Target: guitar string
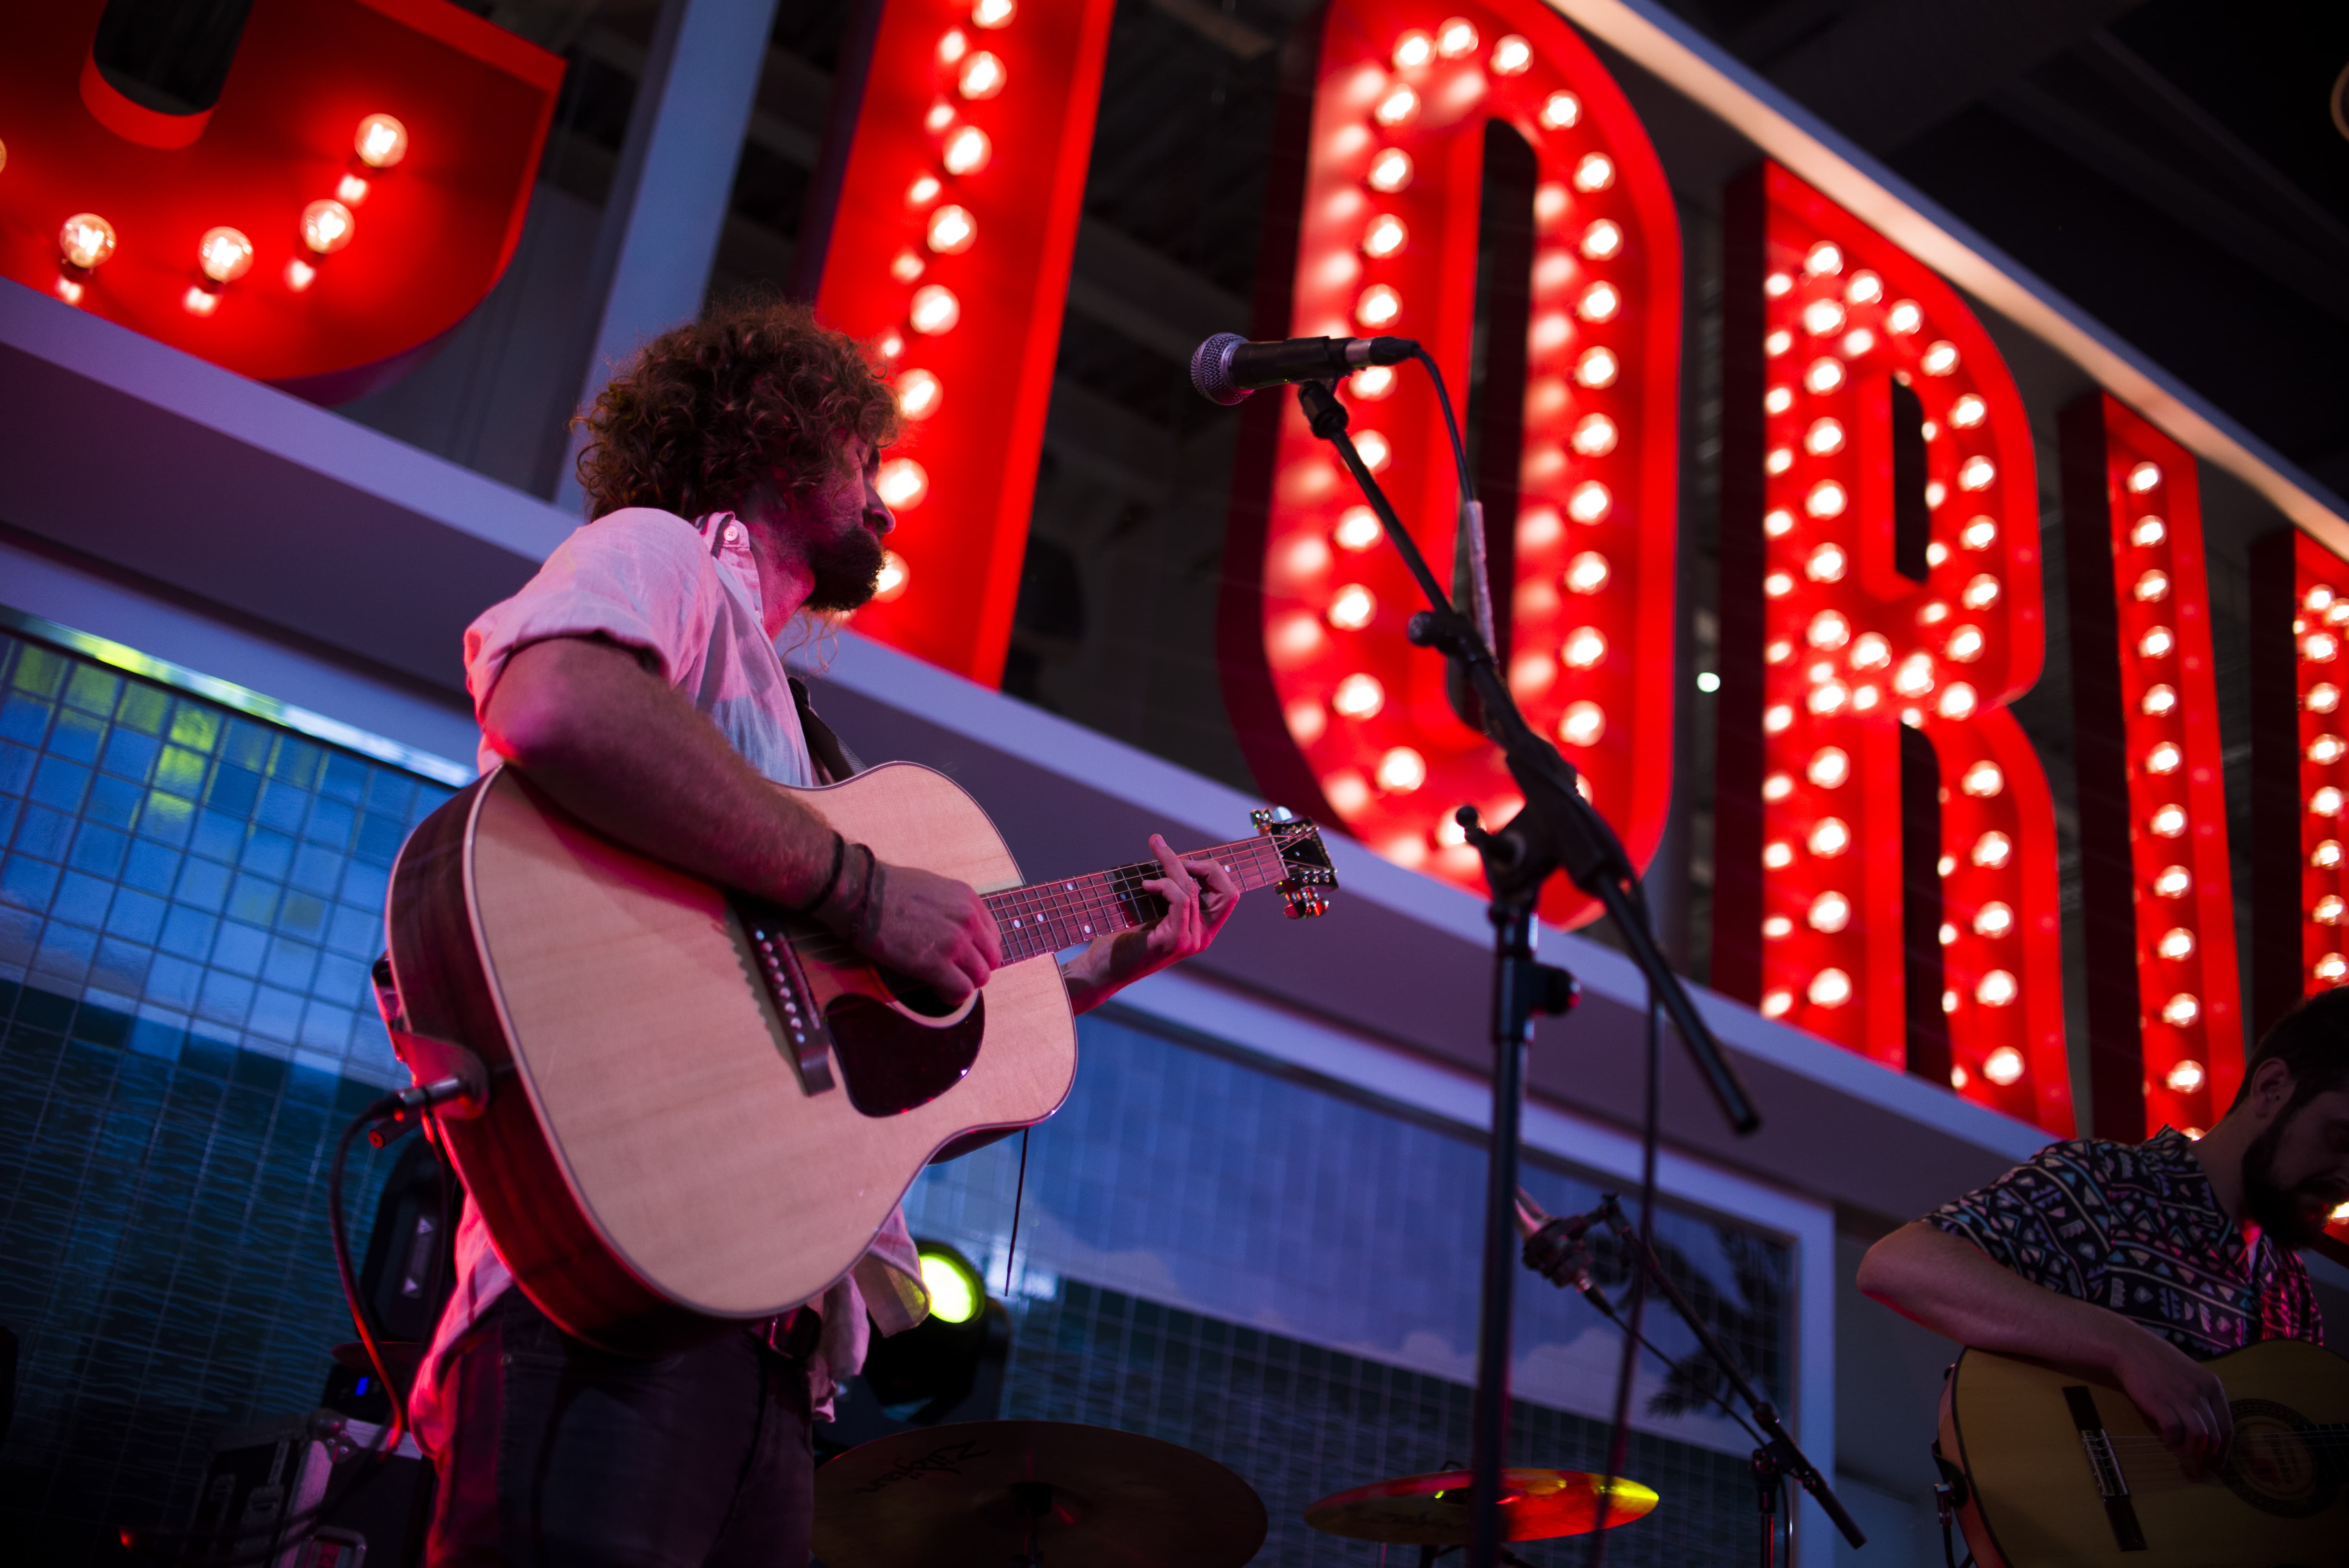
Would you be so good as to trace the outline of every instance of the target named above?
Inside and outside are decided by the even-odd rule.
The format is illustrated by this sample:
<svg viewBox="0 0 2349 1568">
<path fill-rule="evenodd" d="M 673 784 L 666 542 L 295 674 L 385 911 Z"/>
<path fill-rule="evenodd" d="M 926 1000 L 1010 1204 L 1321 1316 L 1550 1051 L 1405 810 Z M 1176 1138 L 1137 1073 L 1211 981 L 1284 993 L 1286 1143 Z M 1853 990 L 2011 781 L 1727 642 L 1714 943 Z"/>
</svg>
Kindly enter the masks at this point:
<svg viewBox="0 0 2349 1568">
<path fill-rule="evenodd" d="M 1053 950 L 1075 944 L 1081 934 L 1064 929 L 1080 914 L 1093 914 L 1092 923 L 1109 927 L 1108 934 L 1145 924 L 1164 911 L 1150 911 L 1150 903 L 1164 902 L 1141 884 L 1164 871 L 1153 861 L 1134 863 L 1055 886 L 1032 884 L 991 895 L 986 901 L 1000 924 L 1008 917 L 1020 923 L 1006 934 L 1016 962 L 1048 951 L 1039 944 L 1049 937 L 1054 941 Z M 1211 858 L 1225 861 L 1247 892 L 1279 881 L 1271 872 L 1287 869 L 1280 846 L 1266 836 L 1216 846 L 1187 855 L 1188 859 Z"/>
</svg>

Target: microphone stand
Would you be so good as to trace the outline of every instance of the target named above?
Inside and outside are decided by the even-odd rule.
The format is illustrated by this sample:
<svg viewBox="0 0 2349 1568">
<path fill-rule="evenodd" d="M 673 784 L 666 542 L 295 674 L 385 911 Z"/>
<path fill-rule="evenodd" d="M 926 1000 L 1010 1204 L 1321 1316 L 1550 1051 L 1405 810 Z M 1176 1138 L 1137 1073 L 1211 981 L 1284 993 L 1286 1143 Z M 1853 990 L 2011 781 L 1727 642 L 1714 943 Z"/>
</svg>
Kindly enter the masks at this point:
<svg viewBox="0 0 2349 1568">
<path fill-rule="evenodd" d="M 1335 448 L 1431 605 L 1410 620 L 1410 641 L 1443 652 L 1476 702 L 1482 729 L 1502 750 L 1526 806 L 1496 832 L 1485 830 L 1473 807 L 1463 807 L 1456 817 L 1480 854 L 1492 894 L 1488 913 L 1495 934 L 1491 1024 L 1495 1061 L 1480 1303 L 1476 1395 L 1473 1418 L 1471 1568 L 1496 1568 L 1503 1552 L 1499 1499 L 1507 1444 L 1508 1377 L 1512 1330 L 1516 1191 L 1526 1050 L 1536 1014 L 1563 1015 L 1574 1003 L 1577 984 L 1565 971 L 1536 961 L 1536 911 L 1543 884 L 1561 869 L 1580 890 L 1599 901 L 1686 1046 L 1723 1115 L 1740 1135 L 1761 1124 L 1747 1092 L 1658 946 L 1636 897 L 1637 876 L 1613 830 L 1578 791 L 1576 769 L 1519 712 L 1482 636 L 1452 603 L 1350 439 L 1348 411 L 1326 383 L 1299 383 L 1299 398 L 1313 434 Z"/>
</svg>

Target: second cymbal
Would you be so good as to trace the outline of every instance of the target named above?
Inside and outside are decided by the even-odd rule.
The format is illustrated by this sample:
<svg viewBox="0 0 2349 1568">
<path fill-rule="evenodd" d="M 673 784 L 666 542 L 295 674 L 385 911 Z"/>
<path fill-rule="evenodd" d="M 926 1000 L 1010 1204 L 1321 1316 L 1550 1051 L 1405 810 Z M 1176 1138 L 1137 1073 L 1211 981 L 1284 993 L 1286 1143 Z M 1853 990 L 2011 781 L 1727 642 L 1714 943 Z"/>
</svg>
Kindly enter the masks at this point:
<svg viewBox="0 0 2349 1568">
<path fill-rule="evenodd" d="M 1449 1545 L 1467 1543 L 1472 1531 L 1471 1472 L 1454 1470 L 1375 1482 L 1327 1496 L 1307 1508 L 1305 1521 L 1319 1531 L 1352 1539 L 1393 1544 Z M 1503 1471 L 1502 1539 L 1522 1542 L 1588 1532 L 1596 1528 L 1601 1486 L 1609 1492 L 1609 1528 L 1640 1519 L 1658 1506 L 1659 1493 L 1639 1482 L 1618 1477 L 1610 1483 L 1588 1472 L 1513 1468 Z"/>
</svg>

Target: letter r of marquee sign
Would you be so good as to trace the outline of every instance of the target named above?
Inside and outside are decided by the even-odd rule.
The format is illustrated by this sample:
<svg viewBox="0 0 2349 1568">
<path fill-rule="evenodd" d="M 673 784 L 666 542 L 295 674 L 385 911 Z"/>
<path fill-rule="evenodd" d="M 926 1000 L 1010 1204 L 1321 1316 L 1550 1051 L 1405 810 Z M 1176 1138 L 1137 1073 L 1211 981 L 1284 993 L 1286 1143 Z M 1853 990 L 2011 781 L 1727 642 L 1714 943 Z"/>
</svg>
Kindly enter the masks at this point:
<svg viewBox="0 0 2349 1568">
<path fill-rule="evenodd" d="M 1533 0 L 1334 0 L 1320 15 L 1318 57 L 1294 54 L 1268 202 L 1257 336 L 1400 335 L 1421 341 L 1464 402 L 1476 324 L 1481 204 L 1493 196 L 1487 127 L 1503 123 L 1531 149 L 1530 252 L 1488 257 L 1496 295 L 1526 289 L 1524 340 L 1494 346 L 1481 434 L 1491 444 L 1522 434 L 1519 469 L 1487 518 L 1495 540 L 1495 599 L 1506 602 L 1510 685 L 1530 722 L 1559 741 L 1638 864 L 1651 857 L 1666 820 L 1671 787 L 1676 447 L 1681 250 L 1671 196 L 1644 130 L 1604 67 L 1556 13 Z M 1495 748 L 1446 706 L 1442 658 L 1405 641 L 1417 591 L 1344 473 L 1285 392 L 1266 392 L 1248 406 L 1235 479 L 1219 642 L 1227 700 L 1253 771 L 1274 797 L 1335 819 L 1387 858 L 1482 892 L 1481 866 L 1451 814 L 1471 802 L 1496 825 L 1523 805 Z M 1359 372 L 1340 386 L 1359 446 L 1431 559 L 1451 556 L 1456 535 L 1454 463 L 1437 403 L 1424 375 L 1409 366 Z M 1540 911 L 1555 925 L 1587 922 L 1597 907 L 1558 878 Z M 1522 364 L 1522 406 L 1506 405 Z"/>
<path fill-rule="evenodd" d="M 1764 164 L 1731 188 L 1725 238 L 1724 430 L 1713 975 L 1715 986 L 1887 1065 L 1947 1078 L 1964 1095 L 2062 1134 L 2074 1128 L 2064 1032 L 2055 830 L 2050 790 L 2033 747 L 2004 705 L 2036 681 L 2044 647 L 2033 449 L 2023 405 L 1993 343 L 1951 286 L 1893 243 L 1775 164 Z"/>
</svg>

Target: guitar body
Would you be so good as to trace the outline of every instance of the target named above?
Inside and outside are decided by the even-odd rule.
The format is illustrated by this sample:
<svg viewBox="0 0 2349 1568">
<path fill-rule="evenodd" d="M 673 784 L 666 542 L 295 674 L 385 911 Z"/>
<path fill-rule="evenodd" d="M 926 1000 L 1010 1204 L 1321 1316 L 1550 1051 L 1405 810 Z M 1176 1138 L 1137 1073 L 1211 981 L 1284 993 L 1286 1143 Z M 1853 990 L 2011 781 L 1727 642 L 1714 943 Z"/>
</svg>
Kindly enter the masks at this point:
<svg viewBox="0 0 2349 1568">
<path fill-rule="evenodd" d="M 854 1267 L 926 1162 L 958 1139 L 1040 1121 L 1060 1107 L 1074 1080 L 1075 1033 L 1064 985 L 1051 961 L 1006 964 L 974 999 L 950 1010 L 909 983 L 896 987 L 828 933 L 615 846 L 501 769 L 450 799 L 417 829 L 396 863 L 388 919 L 390 965 L 409 1043 L 457 1042 L 486 1067 L 492 1091 L 478 1116 L 440 1119 L 448 1148 L 516 1282 L 550 1317 L 573 1335 L 622 1353 L 657 1354 L 818 1295 Z M 828 788 L 789 791 L 885 862 L 925 868 L 988 892 L 1019 884 L 1018 866 L 981 808 L 943 774 L 895 762 Z"/>
<path fill-rule="evenodd" d="M 1967 1540 L 1982 1568 L 2041 1568 L 2044 1565 L 2104 1564 L 2130 1568 L 2323 1568 L 2349 1563 L 2349 1364 L 2316 1345 L 2289 1340 L 2261 1343 L 2209 1363 L 2226 1385 L 2238 1434 L 2229 1460 L 2206 1479 L 2191 1481 L 2134 1404 L 2116 1385 L 2027 1359 L 1973 1350 L 1964 1351 L 1944 1387 L 1939 1446 L 1945 1467 L 1963 1471 L 1958 1507 Z"/>
</svg>

